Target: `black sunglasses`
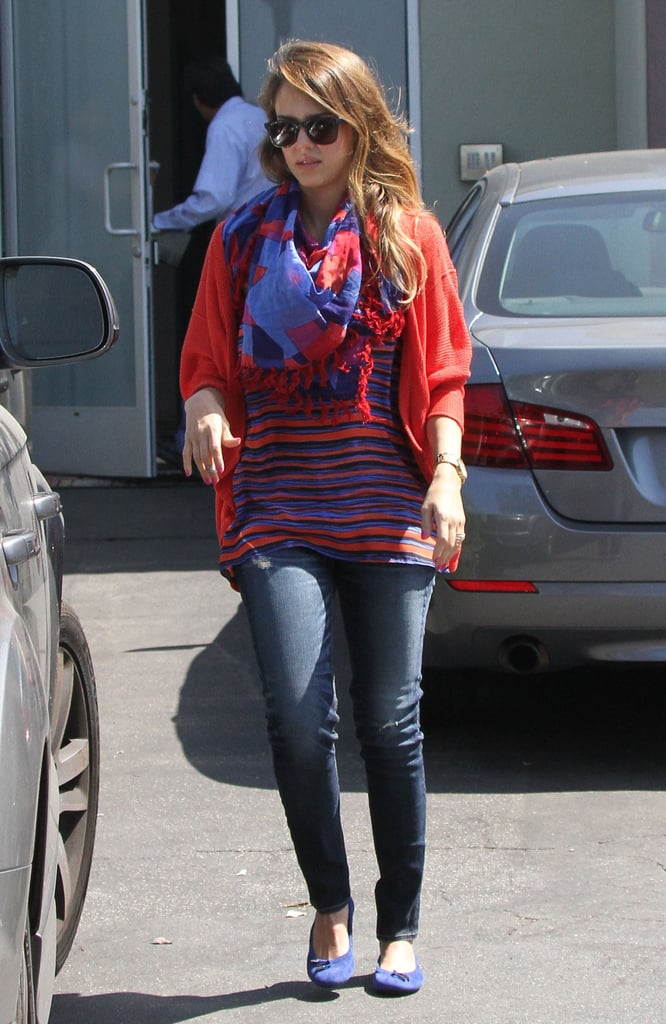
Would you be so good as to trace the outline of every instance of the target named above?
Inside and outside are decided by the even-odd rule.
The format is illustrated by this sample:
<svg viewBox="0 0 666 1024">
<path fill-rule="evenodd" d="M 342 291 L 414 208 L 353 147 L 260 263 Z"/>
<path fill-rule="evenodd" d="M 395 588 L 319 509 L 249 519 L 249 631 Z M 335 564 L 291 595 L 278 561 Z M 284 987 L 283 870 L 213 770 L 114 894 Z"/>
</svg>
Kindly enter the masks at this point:
<svg viewBox="0 0 666 1024">
<path fill-rule="evenodd" d="M 290 147 L 296 143 L 300 129 L 304 129 L 309 139 L 316 144 L 325 145 L 334 143 L 337 139 L 341 118 L 331 114 L 317 114 L 300 121 L 292 118 L 281 117 L 264 125 L 271 143 L 277 148 Z"/>
</svg>

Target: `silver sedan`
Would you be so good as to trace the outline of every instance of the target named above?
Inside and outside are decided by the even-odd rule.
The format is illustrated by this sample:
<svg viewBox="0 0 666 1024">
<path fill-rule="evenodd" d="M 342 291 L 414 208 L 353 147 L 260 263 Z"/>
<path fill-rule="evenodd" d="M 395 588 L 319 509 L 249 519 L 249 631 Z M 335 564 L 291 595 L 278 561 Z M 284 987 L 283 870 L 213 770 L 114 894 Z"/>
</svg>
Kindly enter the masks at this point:
<svg viewBox="0 0 666 1024">
<path fill-rule="evenodd" d="M 438 579 L 428 619 L 424 665 L 531 672 L 596 663 L 655 663 L 666 661 L 666 149 L 587 154 L 498 166 L 474 186 L 446 229 L 473 343 L 472 373 L 466 395 L 466 428 L 463 454 L 470 474 L 463 491 L 468 518 L 467 535 L 458 572 Z"/>
<path fill-rule="evenodd" d="M 94 673 L 86 638 L 76 614 L 61 598 L 64 548 L 64 532 L 60 501 L 32 460 L 26 433 L 11 412 L 0 403 L 0 1024 L 47 1024 L 56 971 L 62 966 L 72 945 L 86 893 L 95 836 L 99 775 L 98 716 Z M 62 364 L 103 354 L 118 337 L 117 313 L 110 293 L 95 269 L 77 260 L 41 257 L 0 258 L 0 391 L 9 388 L 14 371 Z"/>
</svg>

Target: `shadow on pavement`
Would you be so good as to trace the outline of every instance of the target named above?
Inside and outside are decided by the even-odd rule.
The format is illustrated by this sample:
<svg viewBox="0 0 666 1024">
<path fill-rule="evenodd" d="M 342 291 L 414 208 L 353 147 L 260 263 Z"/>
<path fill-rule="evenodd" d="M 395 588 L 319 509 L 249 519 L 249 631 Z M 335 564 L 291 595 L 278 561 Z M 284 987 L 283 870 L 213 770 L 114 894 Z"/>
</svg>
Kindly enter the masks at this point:
<svg viewBox="0 0 666 1024">
<path fill-rule="evenodd" d="M 595 667 L 554 674 L 518 677 L 487 674 L 452 682 L 448 699 L 438 700 L 437 679 L 426 678 L 425 688 L 426 749 L 429 789 L 438 791 L 506 793 L 633 790 L 662 790 L 666 788 L 666 692 L 662 669 L 642 666 L 623 669 Z M 438 684 L 446 689 L 444 676 Z"/>
<path fill-rule="evenodd" d="M 438 700 L 437 690 L 447 693 L 447 677 L 427 676 L 424 703 L 424 729 L 428 787 L 431 792 L 548 792 L 602 790 L 658 790 L 666 788 L 666 688 L 660 671 L 643 669 L 629 671 L 591 670 L 527 677 L 480 676 L 450 685 L 449 700 Z M 241 606 L 213 643 L 193 660 L 182 688 L 175 723 L 184 753 L 196 769 L 215 780 L 239 786 L 274 786 L 265 732 L 263 705 L 245 613 Z M 353 730 L 348 694 L 349 670 L 339 628 L 335 653 L 341 721 L 338 760 L 343 788 L 352 791 L 365 790 L 364 774 Z"/>
<path fill-rule="evenodd" d="M 92 1021 L 102 1024 L 113 1021 L 125 1024 L 176 1024 L 217 1012 L 228 1011 L 288 1000 L 317 1004 L 336 1002 L 340 993 L 318 989 L 309 982 L 293 981 L 255 989 L 211 996 L 179 995 L 159 996 L 146 993 L 122 992 L 88 995 L 64 994 L 54 996 L 49 1024 L 88 1024 Z M 345 988 L 363 987 L 369 990 L 370 976 L 354 978 Z"/>
<path fill-rule="evenodd" d="M 275 786 L 265 726 L 264 705 L 245 611 L 241 605 L 213 642 L 192 661 L 180 693 L 177 711 L 174 720 L 177 736 L 187 758 L 194 767 L 208 777 L 232 785 L 271 788 Z M 345 650 L 339 630 L 334 652 L 341 718 L 337 748 L 341 784 L 347 790 L 365 790 L 364 772 L 358 752 L 347 691 L 349 674 Z"/>
</svg>

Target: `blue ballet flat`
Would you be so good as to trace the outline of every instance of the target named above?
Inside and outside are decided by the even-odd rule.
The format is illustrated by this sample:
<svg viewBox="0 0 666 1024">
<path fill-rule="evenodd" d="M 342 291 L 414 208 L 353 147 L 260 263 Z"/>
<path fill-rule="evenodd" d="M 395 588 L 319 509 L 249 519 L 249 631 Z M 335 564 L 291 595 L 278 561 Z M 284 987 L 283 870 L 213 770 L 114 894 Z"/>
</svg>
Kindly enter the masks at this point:
<svg viewBox="0 0 666 1024">
<path fill-rule="evenodd" d="M 417 992 L 423 986 L 423 973 L 417 961 L 415 969 L 410 972 L 399 972 L 394 970 L 390 971 L 382 968 L 378 961 L 373 977 L 373 987 L 375 992 L 390 995 L 405 995 Z"/>
<path fill-rule="evenodd" d="M 353 901 L 350 897 L 349 904 L 348 931 L 349 937 L 349 949 L 344 955 L 330 959 L 321 959 L 315 956 L 313 945 L 313 936 L 314 924 L 311 929 L 307 962 L 307 973 L 310 980 L 316 985 L 326 988 L 335 988 L 349 981 L 353 974 L 355 965 L 354 959 L 352 930 L 354 907 Z"/>
</svg>

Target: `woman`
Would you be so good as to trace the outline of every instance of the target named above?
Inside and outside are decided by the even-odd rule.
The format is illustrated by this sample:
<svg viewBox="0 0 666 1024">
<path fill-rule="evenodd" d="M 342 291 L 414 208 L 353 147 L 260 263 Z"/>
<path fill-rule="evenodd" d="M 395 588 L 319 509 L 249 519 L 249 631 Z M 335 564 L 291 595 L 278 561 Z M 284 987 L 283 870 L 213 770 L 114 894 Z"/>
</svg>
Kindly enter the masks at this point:
<svg viewBox="0 0 666 1024">
<path fill-rule="evenodd" d="M 215 484 L 222 573 L 239 589 L 246 607 L 264 690 L 276 779 L 297 855 L 315 912 L 307 958 L 307 974 L 315 984 L 331 988 L 346 982 L 354 972 L 350 883 L 341 822 L 335 752 L 337 706 L 331 662 L 332 603 L 338 594 L 350 655 L 355 726 L 366 768 L 371 819 L 380 876 L 375 890 L 379 955 L 373 979 L 376 991 L 403 994 L 420 989 L 423 976 L 415 955 L 424 854 L 425 792 L 419 712 L 421 656 L 426 613 L 437 569 L 455 568 L 464 536 L 461 448 L 464 384 L 469 372 L 470 347 L 453 270 L 439 224 L 424 210 L 402 122 L 391 114 L 380 86 L 364 62 L 349 50 L 322 43 L 290 41 L 272 56 L 259 100 L 268 118 L 261 156 L 264 169 L 277 186 L 232 215 L 213 235 L 183 352 L 181 380 L 187 415 L 183 463 L 188 476 L 194 462 L 206 482 Z"/>
</svg>

